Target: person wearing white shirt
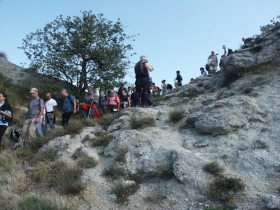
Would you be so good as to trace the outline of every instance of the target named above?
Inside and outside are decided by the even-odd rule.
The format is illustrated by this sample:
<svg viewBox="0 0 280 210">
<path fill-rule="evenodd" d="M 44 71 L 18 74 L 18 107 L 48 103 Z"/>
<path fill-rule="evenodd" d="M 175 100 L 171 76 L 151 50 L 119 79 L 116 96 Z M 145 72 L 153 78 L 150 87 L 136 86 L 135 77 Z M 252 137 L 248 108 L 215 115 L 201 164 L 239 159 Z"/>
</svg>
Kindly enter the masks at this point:
<svg viewBox="0 0 280 210">
<path fill-rule="evenodd" d="M 56 100 L 52 99 L 51 94 L 49 93 L 46 94 L 47 101 L 45 102 L 46 114 L 46 120 L 47 122 L 45 123 L 49 124 L 50 128 L 54 129 L 55 128 L 54 123 L 55 125 L 55 115 L 57 104 Z"/>
</svg>

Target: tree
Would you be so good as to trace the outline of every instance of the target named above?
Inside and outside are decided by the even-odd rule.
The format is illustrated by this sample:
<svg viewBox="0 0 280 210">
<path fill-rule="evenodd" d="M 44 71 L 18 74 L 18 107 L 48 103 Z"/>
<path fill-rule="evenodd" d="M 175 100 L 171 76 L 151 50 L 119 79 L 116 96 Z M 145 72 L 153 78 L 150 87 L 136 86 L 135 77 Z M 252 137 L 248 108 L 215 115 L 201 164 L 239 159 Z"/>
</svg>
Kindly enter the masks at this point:
<svg viewBox="0 0 280 210">
<path fill-rule="evenodd" d="M 87 87 L 92 85 L 101 87 L 106 89 L 114 87 L 118 87 L 123 83 L 122 81 L 130 64 L 128 57 L 131 50 L 133 49 L 131 44 L 125 44 L 126 40 L 131 40 L 134 36 L 128 36 L 124 33 L 122 24 L 119 19 L 114 23 L 104 18 L 102 14 L 95 15 L 90 12 L 82 12 L 82 17 L 75 16 L 72 18 L 68 16 L 65 20 L 61 15 L 52 22 L 46 25 L 42 30 L 40 29 L 35 32 L 28 35 L 23 40 L 23 46 L 18 48 L 24 50 L 24 52 L 31 61 L 30 67 L 44 74 L 51 75 L 59 79 L 64 80 L 73 85 L 76 85 L 79 92 L 83 92 Z"/>
</svg>

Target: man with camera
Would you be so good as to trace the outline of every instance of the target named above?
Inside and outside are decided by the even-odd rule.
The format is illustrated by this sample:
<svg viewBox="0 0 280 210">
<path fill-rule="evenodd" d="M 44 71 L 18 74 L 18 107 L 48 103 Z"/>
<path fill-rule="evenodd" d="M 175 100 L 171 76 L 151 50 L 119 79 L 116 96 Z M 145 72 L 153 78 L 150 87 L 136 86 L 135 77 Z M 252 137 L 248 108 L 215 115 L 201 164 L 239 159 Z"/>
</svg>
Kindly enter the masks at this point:
<svg viewBox="0 0 280 210">
<path fill-rule="evenodd" d="M 136 83 L 135 81 L 136 89 L 136 107 L 140 106 L 140 94 L 141 96 L 141 102 L 144 108 L 146 108 L 148 104 L 149 85 L 150 84 L 149 79 L 149 72 L 151 72 L 155 69 L 148 63 L 148 61 L 145 56 L 144 55 L 140 57 L 140 61 L 137 63 L 136 64 L 134 68 L 136 77 Z M 142 91 L 142 95 L 141 93 Z"/>
</svg>

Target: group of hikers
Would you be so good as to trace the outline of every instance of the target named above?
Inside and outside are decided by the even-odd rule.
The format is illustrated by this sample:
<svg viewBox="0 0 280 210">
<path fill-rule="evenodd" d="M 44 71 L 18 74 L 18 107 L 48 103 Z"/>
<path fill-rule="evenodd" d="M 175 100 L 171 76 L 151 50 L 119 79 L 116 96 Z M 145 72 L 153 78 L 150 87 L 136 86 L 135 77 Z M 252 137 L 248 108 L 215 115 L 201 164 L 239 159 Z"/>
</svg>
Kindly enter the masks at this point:
<svg viewBox="0 0 280 210">
<path fill-rule="evenodd" d="M 150 99 L 152 95 L 159 95 L 173 88 L 172 84 L 167 84 L 166 80 L 162 80 L 160 89 L 152 80 L 151 73 L 154 69 L 149 63 L 145 55 L 143 55 L 134 67 L 136 80 L 133 88 L 129 87 L 127 88 L 123 87 L 119 88 L 117 95 L 113 89 L 109 90 L 106 95 L 104 91 L 99 92 L 99 88 L 94 89 L 91 87 L 87 88 L 87 92 L 84 97 L 82 103 L 79 103 L 75 96 L 68 93 L 66 89 L 62 89 L 60 93 L 64 100 L 62 107 L 62 126 L 67 126 L 71 116 L 77 112 L 80 106 L 82 106 L 81 113 L 82 118 L 97 119 L 109 112 L 111 113 L 116 112 L 129 107 L 152 107 L 153 105 Z M 50 92 L 45 94 L 46 101 L 39 97 L 37 88 L 32 88 L 30 91 L 31 97 L 28 103 L 28 109 L 22 131 L 22 135 L 25 140 L 36 136 L 36 130 L 41 137 L 47 134 L 47 124 L 53 130 L 55 127 L 57 103 L 52 97 Z M 13 116 L 11 105 L 8 102 L 8 97 L 6 93 L 0 91 L 0 146 L 1 144 L 2 138 Z M 221 57 L 219 65 L 217 55 L 213 50 L 208 58 L 205 68 L 201 67 L 200 70 L 202 76 L 209 74 L 214 74 L 217 70 L 218 65 L 221 67 L 223 59 L 234 53 L 231 49 L 223 45 L 224 53 Z M 175 84 L 176 88 L 180 88 L 183 79 L 178 70 L 176 72 Z M 253 42 L 252 38 L 242 38 L 245 47 Z"/>
</svg>

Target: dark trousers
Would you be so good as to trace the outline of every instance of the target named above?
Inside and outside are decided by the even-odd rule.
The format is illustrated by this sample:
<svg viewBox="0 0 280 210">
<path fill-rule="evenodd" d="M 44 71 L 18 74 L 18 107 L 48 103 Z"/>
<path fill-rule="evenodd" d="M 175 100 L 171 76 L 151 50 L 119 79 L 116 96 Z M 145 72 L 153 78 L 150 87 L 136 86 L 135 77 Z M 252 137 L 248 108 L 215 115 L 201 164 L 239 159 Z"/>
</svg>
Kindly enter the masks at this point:
<svg viewBox="0 0 280 210">
<path fill-rule="evenodd" d="M 68 125 L 68 121 L 69 121 L 72 114 L 72 112 L 66 112 L 62 114 L 62 126 Z"/>
<path fill-rule="evenodd" d="M 149 90 L 149 79 L 148 77 L 144 77 L 142 78 L 136 78 L 136 83 L 135 81 L 136 89 L 136 105 L 140 105 L 140 96 L 141 94 L 141 99 L 142 105 L 147 105 Z M 142 95 L 141 93 L 142 91 Z"/>
<path fill-rule="evenodd" d="M 0 144 L 1 146 L 1 142 L 5 132 L 6 131 L 8 126 L 2 125 L 0 125 Z"/>
</svg>

